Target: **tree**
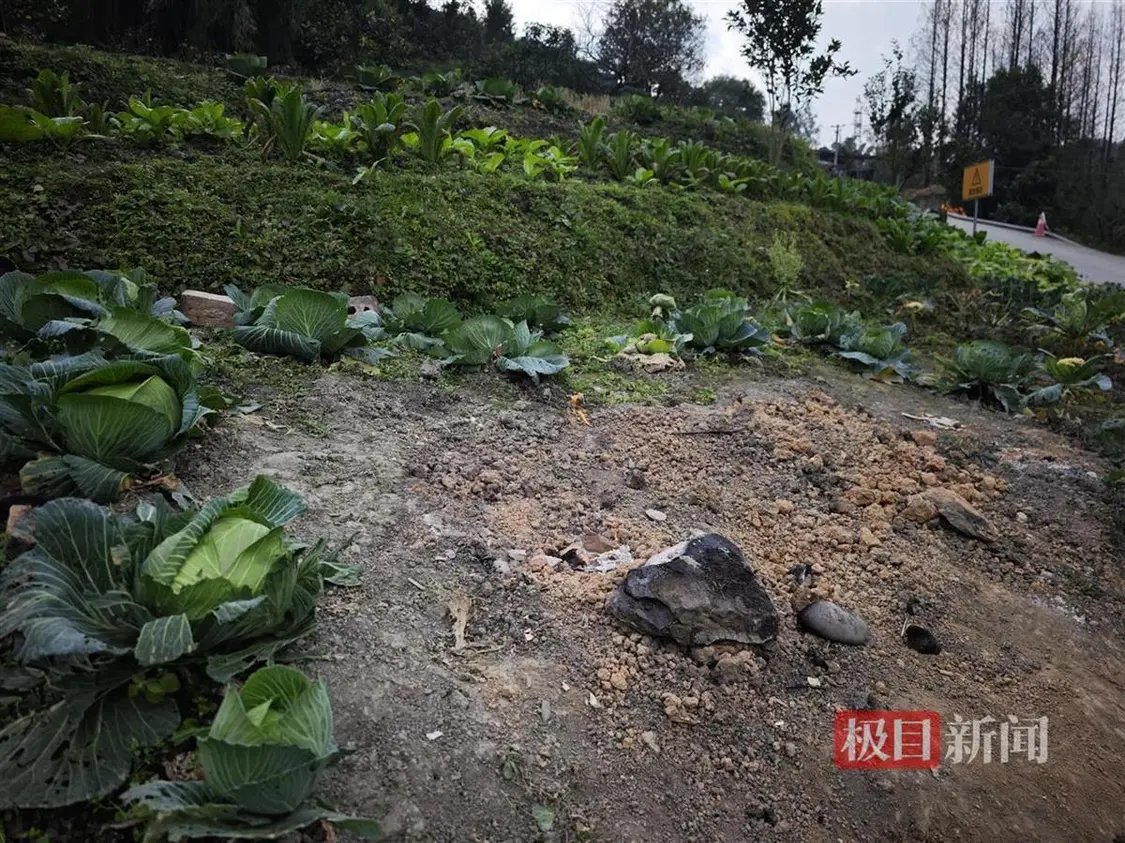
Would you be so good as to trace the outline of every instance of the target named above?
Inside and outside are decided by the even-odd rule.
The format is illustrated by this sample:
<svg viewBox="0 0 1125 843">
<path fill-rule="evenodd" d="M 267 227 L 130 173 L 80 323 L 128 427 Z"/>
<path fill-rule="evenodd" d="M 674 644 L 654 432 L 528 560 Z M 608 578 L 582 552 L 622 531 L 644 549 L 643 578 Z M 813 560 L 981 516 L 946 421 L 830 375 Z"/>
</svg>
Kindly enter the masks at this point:
<svg viewBox="0 0 1125 843">
<path fill-rule="evenodd" d="M 614 78 L 617 90 L 659 95 L 680 89 L 685 81 L 691 81 L 704 67 L 704 18 L 694 14 L 684 0 L 614 0 L 604 18 L 602 30 L 593 47 L 593 58 L 601 70 Z"/>
<path fill-rule="evenodd" d="M 819 134 L 819 128 L 811 107 L 811 101 L 805 100 L 795 111 L 787 107 L 783 107 L 773 115 L 773 124 L 784 132 L 795 135 L 814 145 Z"/>
<path fill-rule="evenodd" d="M 915 72 L 903 65 L 903 53 L 897 41 L 892 41 L 892 57 L 883 56 L 884 67 L 867 82 L 864 89 L 870 124 L 891 182 L 899 186 L 915 172 L 921 162 L 916 144 L 919 130 L 917 98 L 917 82 Z"/>
<path fill-rule="evenodd" d="M 745 40 L 741 51 L 750 66 L 758 70 L 763 76 L 775 129 L 779 131 L 778 117 L 799 113 L 801 104 L 809 102 L 822 92 L 826 78 L 852 76 L 856 72 L 846 63 L 837 62 L 836 55 L 842 47 L 838 39 L 831 40 L 825 52 L 817 55 L 815 45 L 821 29 L 822 0 L 787 0 L 783 3 L 772 0 L 742 0 L 738 7 L 727 14 L 728 28 L 739 32 Z M 776 137 L 771 147 L 771 160 L 775 165 L 780 157 L 780 139 Z"/>
<path fill-rule="evenodd" d="M 514 40 L 514 15 L 510 3 L 506 0 L 486 0 L 484 7 L 484 26 L 485 38 L 487 42 L 506 41 Z"/>
<path fill-rule="evenodd" d="M 699 92 L 704 102 L 719 115 L 733 117 L 742 117 L 755 121 L 762 121 L 764 116 L 765 100 L 763 93 L 753 86 L 749 80 L 741 79 L 728 75 L 719 75 L 704 82 Z"/>
</svg>

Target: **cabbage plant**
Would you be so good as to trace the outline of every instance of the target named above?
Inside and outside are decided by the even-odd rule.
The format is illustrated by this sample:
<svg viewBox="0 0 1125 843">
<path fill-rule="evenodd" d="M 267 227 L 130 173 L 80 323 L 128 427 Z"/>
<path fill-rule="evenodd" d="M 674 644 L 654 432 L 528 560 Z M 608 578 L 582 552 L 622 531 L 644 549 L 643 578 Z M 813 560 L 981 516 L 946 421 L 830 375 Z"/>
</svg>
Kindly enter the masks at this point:
<svg viewBox="0 0 1125 843">
<path fill-rule="evenodd" d="M 1003 342 L 990 340 L 977 340 L 957 346 L 953 359 L 943 360 L 944 376 L 942 382 L 948 392 L 962 392 L 980 400 L 997 404 L 1007 412 L 1022 409 L 1027 399 L 1025 392 L 1035 376 L 1036 364 L 1034 355 L 1022 349 L 1012 347 Z"/>
<path fill-rule="evenodd" d="M 21 485 L 27 493 L 48 498 L 78 495 L 102 502 L 114 501 L 130 484 L 132 479 L 170 470 L 173 456 L 183 447 L 189 434 L 214 411 L 211 399 L 202 395 L 192 366 L 178 355 L 144 354 L 108 360 L 97 351 L 24 365 L 0 364 L 0 463 L 20 466 Z"/>
<path fill-rule="evenodd" d="M 705 294 L 703 302 L 693 307 L 673 314 L 672 323 L 677 334 L 688 335 L 687 344 L 704 354 L 713 353 L 717 351 L 739 351 L 756 350 L 772 342 L 772 335 L 749 317 L 749 304 L 744 300 L 725 290 L 712 290 Z"/>
<path fill-rule="evenodd" d="M 330 293 L 304 288 L 267 288 L 250 297 L 232 285 L 225 289 L 241 311 L 235 319 L 234 340 L 250 351 L 268 354 L 292 356 L 309 362 L 346 355 L 371 364 L 388 355 L 387 351 L 370 347 L 370 342 L 383 337 L 378 316 L 372 312 L 348 315 L 348 297 L 342 293 Z"/>
<path fill-rule="evenodd" d="M 861 370 L 864 376 L 886 383 L 903 383 L 918 370 L 912 363 L 912 353 L 903 342 L 908 328 L 903 322 L 882 328 L 868 330 L 842 339 L 842 349 L 834 353 Z"/>
<path fill-rule="evenodd" d="M 847 312 L 834 302 L 822 301 L 810 303 L 795 309 L 788 316 L 790 337 L 802 343 L 812 345 L 828 345 L 846 349 L 845 338 L 852 337 L 860 333 L 862 329 L 859 312 Z"/>
<path fill-rule="evenodd" d="M 285 536 L 285 525 L 304 510 L 298 495 L 261 476 L 252 483 L 193 512 L 175 515 L 165 506 L 141 505 L 133 516 L 120 516 L 91 502 L 70 498 L 53 501 L 34 511 L 34 547 L 7 565 L 0 576 L 0 638 L 13 640 L 12 657 L 23 672 L 29 712 L 0 729 L 0 808 L 55 807 L 104 796 L 120 786 L 131 770 L 134 746 L 153 746 L 169 736 L 181 722 L 174 695 L 182 669 L 197 665 L 214 681 L 225 682 L 262 660 L 271 660 L 310 631 L 324 580 L 353 582 L 355 573 L 340 566 L 323 541 L 308 549 Z"/>
<path fill-rule="evenodd" d="M 105 328 L 114 316 L 120 321 L 133 316 L 133 323 L 138 325 L 143 315 L 171 327 L 185 323 L 186 319 L 175 308 L 175 298 L 160 298 L 142 269 L 126 273 L 98 271 L 81 272 L 66 270 L 43 273 L 37 276 L 14 270 L 0 276 L 0 331 L 21 342 L 57 336 L 77 328 L 89 328 L 102 321 Z M 179 345 L 185 341 L 186 334 L 177 335 Z"/>
<path fill-rule="evenodd" d="M 499 309 L 500 314 L 516 323 L 524 321 L 532 328 L 541 330 L 546 334 L 557 333 L 571 323 L 569 318 L 562 314 L 559 306 L 546 296 L 538 295 L 523 295 L 501 305 Z"/>
<path fill-rule="evenodd" d="M 341 815 L 311 800 L 322 770 L 337 759 L 339 752 L 334 743 L 332 710 L 325 683 L 312 681 L 299 670 L 277 665 L 258 669 L 241 688 L 229 687 L 207 735 L 198 742 L 197 757 L 204 781 L 156 781 L 131 788 L 122 798 L 148 820 L 144 843 L 205 837 L 271 839 L 282 837 L 318 821 L 327 821 L 372 840 L 379 837 L 377 822 Z"/>
<path fill-rule="evenodd" d="M 378 316 L 379 323 L 386 335 L 402 346 L 416 350 L 444 349 L 443 335 L 461 324 L 461 315 L 452 303 L 444 299 L 425 299 L 414 294 L 404 294 L 397 297 L 389 307 L 383 306 Z"/>
<path fill-rule="evenodd" d="M 497 316 L 479 316 L 465 321 L 445 335 L 445 344 L 450 354 L 448 364 L 471 367 L 492 364 L 497 370 L 505 373 L 526 375 L 536 384 L 543 375 L 556 374 L 569 366 L 569 360 L 555 344 L 542 339 L 542 333 L 531 331 L 525 321 L 517 324 Z"/>
</svg>

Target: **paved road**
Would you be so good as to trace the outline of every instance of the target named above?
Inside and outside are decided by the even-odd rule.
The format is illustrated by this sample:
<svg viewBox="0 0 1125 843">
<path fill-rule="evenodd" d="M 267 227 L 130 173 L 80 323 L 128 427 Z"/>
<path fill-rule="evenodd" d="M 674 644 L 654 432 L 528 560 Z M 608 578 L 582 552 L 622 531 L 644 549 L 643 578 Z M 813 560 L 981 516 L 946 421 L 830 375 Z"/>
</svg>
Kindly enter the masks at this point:
<svg viewBox="0 0 1125 843">
<path fill-rule="evenodd" d="M 1037 238 L 1032 233 L 980 222 L 977 229 L 987 231 L 989 239 L 1006 243 L 1028 252 L 1047 253 L 1072 265 L 1085 280 L 1097 283 L 1115 282 L 1125 284 L 1125 258 L 1052 238 Z M 949 216 L 949 222 L 967 231 L 972 230 L 972 221 Z"/>
</svg>

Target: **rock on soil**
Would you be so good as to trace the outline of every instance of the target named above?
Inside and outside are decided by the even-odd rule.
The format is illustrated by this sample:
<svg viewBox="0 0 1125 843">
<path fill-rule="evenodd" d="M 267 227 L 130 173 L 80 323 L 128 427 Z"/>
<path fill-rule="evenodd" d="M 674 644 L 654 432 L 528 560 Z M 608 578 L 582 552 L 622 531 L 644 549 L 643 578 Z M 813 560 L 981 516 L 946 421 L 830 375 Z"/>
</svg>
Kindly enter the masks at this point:
<svg viewBox="0 0 1125 843">
<path fill-rule="evenodd" d="M 760 644 L 776 638 L 779 624 L 777 612 L 767 592 L 737 546 L 718 534 L 706 534 L 669 548 L 651 558 L 644 566 L 632 570 L 610 599 L 608 608 L 618 619 L 646 634 L 669 638 L 684 646 L 701 646 L 723 641 Z"/>
<path fill-rule="evenodd" d="M 834 642 L 858 646 L 865 644 L 868 638 L 868 628 L 864 621 L 846 610 L 829 601 L 819 600 L 809 605 L 799 614 L 798 619 L 803 627 L 821 637 Z"/>
<path fill-rule="evenodd" d="M 991 525 L 984 515 L 953 490 L 941 488 L 935 488 L 924 493 L 925 498 L 934 506 L 944 522 L 953 529 L 965 535 L 987 543 L 996 542 L 997 536 Z"/>
</svg>

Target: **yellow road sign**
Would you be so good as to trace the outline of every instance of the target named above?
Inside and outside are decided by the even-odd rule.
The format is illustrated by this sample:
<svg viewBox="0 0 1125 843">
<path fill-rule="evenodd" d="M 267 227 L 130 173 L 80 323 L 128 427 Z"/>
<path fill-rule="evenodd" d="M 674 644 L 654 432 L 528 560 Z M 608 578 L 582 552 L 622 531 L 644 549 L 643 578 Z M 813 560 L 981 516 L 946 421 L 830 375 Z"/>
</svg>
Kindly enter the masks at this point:
<svg viewBox="0 0 1125 843">
<path fill-rule="evenodd" d="M 963 200 L 971 200 L 984 198 L 992 195 L 994 186 L 994 161 L 990 160 L 971 165 L 965 169 L 963 179 Z"/>
</svg>

